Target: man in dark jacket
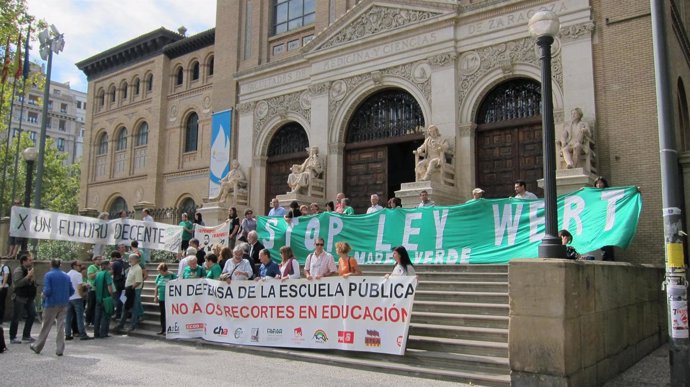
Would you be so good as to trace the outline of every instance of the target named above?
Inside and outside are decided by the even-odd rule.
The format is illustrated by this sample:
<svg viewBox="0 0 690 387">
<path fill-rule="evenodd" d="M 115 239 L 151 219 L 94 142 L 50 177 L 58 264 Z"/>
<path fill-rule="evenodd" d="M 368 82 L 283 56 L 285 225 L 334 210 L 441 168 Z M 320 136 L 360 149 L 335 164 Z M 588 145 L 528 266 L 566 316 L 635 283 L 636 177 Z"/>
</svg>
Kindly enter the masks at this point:
<svg viewBox="0 0 690 387">
<path fill-rule="evenodd" d="M 23 340 L 32 343 L 36 340 L 31 337 L 31 329 L 36 316 L 34 301 L 37 289 L 34 277 L 33 259 L 30 253 L 26 252 L 20 256 L 20 265 L 13 271 L 14 299 L 14 309 L 13 316 L 10 327 L 10 342 L 14 344 L 20 344 Z M 16 338 L 19 322 L 23 313 L 26 313 L 27 317 L 23 330 L 22 340 Z"/>
<path fill-rule="evenodd" d="M 261 264 L 259 257 L 259 252 L 264 249 L 264 247 L 261 242 L 258 241 L 258 235 L 256 231 L 250 231 L 247 236 L 247 242 L 249 245 L 249 260 L 252 266 L 254 273 L 254 277 L 257 277 L 259 274 L 259 267 Z"/>
<path fill-rule="evenodd" d="M 30 345 L 30 349 L 37 354 L 41 352 L 54 322 L 57 322 L 56 353 L 57 356 L 62 356 L 64 351 L 65 343 L 65 333 L 64 328 L 65 318 L 70 296 L 74 295 L 74 290 L 70 278 L 67 274 L 60 270 L 61 263 L 61 259 L 53 259 L 51 262 L 51 270 L 46 273 L 44 277 L 43 292 L 44 299 L 43 304 L 44 308 L 43 315 L 43 320 L 40 334 L 36 343 Z"/>
</svg>

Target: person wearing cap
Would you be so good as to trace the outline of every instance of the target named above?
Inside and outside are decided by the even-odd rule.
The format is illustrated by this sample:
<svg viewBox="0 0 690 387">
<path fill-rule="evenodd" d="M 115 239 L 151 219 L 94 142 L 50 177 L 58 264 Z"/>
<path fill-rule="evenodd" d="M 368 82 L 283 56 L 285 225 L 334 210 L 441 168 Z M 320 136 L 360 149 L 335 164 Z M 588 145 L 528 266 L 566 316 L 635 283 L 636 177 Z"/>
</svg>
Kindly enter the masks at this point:
<svg viewBox="0 0 690 387">
<path fill-rule="evenodd" d="M 483 198 L 483 196 L 485 192 L 483 189 L 479 188 L 476 188 L 472 190 L 472 197 L 474 197 L 470 200 L 468 201 L 472 201 L 477 200 Z"/>
</svg>

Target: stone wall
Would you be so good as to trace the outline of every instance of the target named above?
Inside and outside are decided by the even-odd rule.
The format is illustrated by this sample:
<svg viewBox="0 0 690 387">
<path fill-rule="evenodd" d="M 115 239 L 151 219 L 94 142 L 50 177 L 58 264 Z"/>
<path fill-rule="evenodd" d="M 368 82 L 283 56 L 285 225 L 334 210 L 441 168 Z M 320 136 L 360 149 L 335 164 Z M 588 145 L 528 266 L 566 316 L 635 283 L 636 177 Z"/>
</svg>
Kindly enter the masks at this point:
<svg viewBox="0 0 690 387">
<path fill-rule="evenodd" d="M 512 385 L 517 386 L 592 386 L 601 385 L 639 360 L 668 339 L 665 294 L 660 288 L 664 278 L 663 267 L 599 261 L 572 261 L 556 259 L 520 259 L 509 262 L 510 304 L 509 351 Z"/>
</svg>

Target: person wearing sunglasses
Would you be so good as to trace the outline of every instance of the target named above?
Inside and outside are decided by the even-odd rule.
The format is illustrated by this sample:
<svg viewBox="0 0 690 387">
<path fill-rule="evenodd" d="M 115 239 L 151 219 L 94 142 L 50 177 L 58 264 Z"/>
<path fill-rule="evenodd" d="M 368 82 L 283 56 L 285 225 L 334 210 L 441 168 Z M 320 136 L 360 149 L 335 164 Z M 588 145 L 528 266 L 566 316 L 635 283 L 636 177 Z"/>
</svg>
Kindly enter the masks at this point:
<svg viewBox="0 0 690 387">
<path fill-rule="evenodd" d="M 315 250 L 313 253 L 309 254 L 306 260 L 304 268 L 307 280 L 318 279 L 325 277 L 334 276 L 338 274 L 336 265 L 333 256 L 324 250 L 324 239 L 320 237 L 316 237 Z"/>
</svg>

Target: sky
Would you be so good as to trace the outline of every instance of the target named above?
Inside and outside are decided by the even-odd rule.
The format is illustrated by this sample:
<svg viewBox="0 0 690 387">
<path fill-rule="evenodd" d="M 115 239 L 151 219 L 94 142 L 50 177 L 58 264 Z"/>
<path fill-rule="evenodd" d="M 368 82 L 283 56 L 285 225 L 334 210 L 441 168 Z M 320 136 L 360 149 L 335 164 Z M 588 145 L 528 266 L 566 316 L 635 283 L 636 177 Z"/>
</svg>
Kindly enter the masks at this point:
<svg viewBox="0 0 690 387">
<path fill-rule="evenodd" d="M 54 24 L 60 32 L 64 34 L 65 44 L 64 50 L 53 57 L 51 80 L 61 82 L 69 82 L 72 89 L 86 92 L 88 87 L 86 76 L 76 67 L 75 63 L 151 31 L 163 27 L 176 32 L 179 26 L 186 26 L 188 36 L 204 31 L 215 26 L 216 0 L 36 0 L 27 0 L 30 15 L 44 19 L 50 24 Z M 32 42 L 31 60 L 40 64 L 46 63 L 40 58 L 38 41 Z"/>
</svg>

